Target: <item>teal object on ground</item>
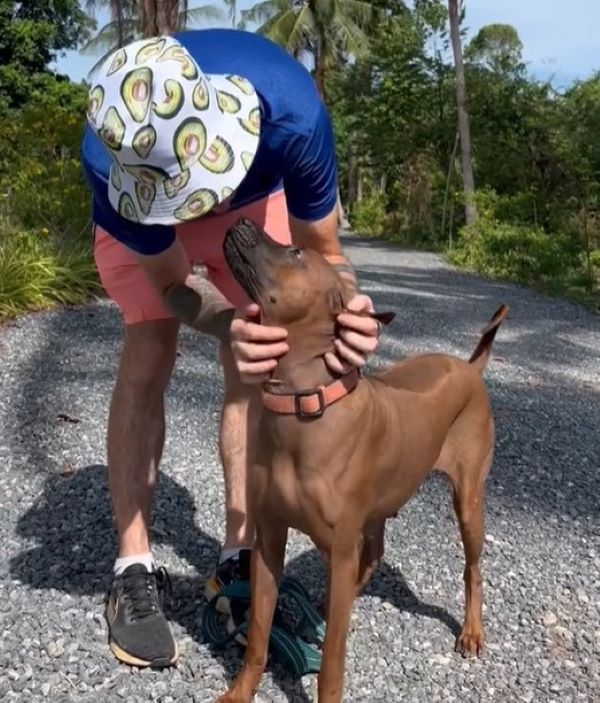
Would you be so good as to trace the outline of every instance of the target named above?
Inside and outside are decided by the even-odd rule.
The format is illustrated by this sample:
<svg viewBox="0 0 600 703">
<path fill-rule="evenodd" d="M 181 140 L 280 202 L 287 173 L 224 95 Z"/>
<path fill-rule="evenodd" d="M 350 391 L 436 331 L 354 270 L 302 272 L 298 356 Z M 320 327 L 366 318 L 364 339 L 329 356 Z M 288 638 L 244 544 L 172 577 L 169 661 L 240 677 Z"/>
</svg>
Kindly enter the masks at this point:
<svg viewBox="0 0 600 703">
<path fill-rule="evenodd" d="M 318 673 L 321 665 L 321 653 L 318 647 L 324 643 L 325 623 L 316 609 L 311 604 L 307 592 L 297 579 L 288 577 L 281 581 L 279 593 L 289 598 L 298 609 L 301 617 L 299 623 L 293 629 L 283 624 L 281 617 L 276 616 L 270 633 L 269 652 L 275 658 L 297 678 L 310 673 Z M 211 599 L 204 609 L 202 620 L 203 633 L 207 641 L 217 649 L 223 648 L 239 634 L 247 636 L 248 623 L 244 622 L 231 632 L 223 633 L 223 626 L 216 608 L 217 599 L 221 597 L 232 599 L 238 598 L 250 600 L 250 584 L 246 581 L 232 583 L 223 589 Z M 278 611 L 283 610 L 278 600 Z"/>
</svg>

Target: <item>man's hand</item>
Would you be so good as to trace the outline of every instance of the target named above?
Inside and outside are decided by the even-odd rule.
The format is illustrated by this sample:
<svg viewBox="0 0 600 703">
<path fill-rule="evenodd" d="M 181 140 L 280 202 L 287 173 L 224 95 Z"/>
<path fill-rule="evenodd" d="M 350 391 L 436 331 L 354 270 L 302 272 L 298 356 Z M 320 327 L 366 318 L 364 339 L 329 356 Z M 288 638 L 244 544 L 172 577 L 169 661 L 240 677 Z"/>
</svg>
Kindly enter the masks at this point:
<svg viewBox="0 0 600 703">
<path fill-rule="evenodd" d="M 340 328 L 339 335 L 335 340 L 336 353 L 329 352 L 325 356 L 326 363 L 332 372 L 340 374 L 348 373 L 353 367 L 360 368 L 366 363 L 368 355 L 376 351 L 379 344 L 379 334 L 381 325 L 377 320 L 367 316 L 353 315 L 351 311 L 359 313 L 363 312 L 374 312 L 372 301 L 368 296 L 360 294 L 352 298 L 347 304 L 346 308 L 348 312 L 341 313 L 337 319 Z"/>
<path fill-rule="evenodd" d="M 259 321 L 260 308 L 255 304 L 251 304 L 238 312 L 232 321 L 230 331 L 231 347 L 242 382 L 248 384 L 258 384 L 269 379 L 277 364 L 277 359 L 290 350 L 286 342 L 287 330 L 277 327 L 269 327 L 261 325 Z"/>
</svg>

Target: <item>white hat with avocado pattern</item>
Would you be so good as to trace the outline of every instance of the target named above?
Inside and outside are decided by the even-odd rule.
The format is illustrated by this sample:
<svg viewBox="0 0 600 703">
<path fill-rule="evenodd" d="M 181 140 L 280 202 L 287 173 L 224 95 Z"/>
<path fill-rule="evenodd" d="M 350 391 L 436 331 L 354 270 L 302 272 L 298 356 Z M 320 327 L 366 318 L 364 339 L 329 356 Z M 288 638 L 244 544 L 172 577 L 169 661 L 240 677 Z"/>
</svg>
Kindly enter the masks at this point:
<svg viewBox="0 0 600 703">
<path fill-rule="evenodd" d="M 88 121 L 114 158 L 109 180 L 109 199 L 113 207 L 126 219 L 146 224 L 172 225 L 200 217 L 228 198 L 244 179 L 254 159 L 258 147 L 261 123 L 258 96 L 248 80 L 236 75 L 205 75 L 188 51 L 173 37 L 159 37 L 154 39 L 137 41 L 111 54 L 100 69 L 90 90 L 87 114 Z"/>
</svg>

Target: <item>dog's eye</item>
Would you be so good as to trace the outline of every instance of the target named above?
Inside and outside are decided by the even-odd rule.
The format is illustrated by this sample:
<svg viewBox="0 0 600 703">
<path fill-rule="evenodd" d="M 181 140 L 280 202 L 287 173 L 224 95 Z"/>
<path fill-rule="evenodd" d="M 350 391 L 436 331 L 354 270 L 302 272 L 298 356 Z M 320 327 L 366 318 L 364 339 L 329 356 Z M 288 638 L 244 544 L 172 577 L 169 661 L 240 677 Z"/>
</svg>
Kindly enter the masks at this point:
<svg viewBox="0 0 600 703">
<path fill-rule="evenodd" d="M 294 247 L 295 248 L 290 248 L 289 252 L 292 257 L 298 259 L 302 258 L 302 250 Z"/>
</svg>

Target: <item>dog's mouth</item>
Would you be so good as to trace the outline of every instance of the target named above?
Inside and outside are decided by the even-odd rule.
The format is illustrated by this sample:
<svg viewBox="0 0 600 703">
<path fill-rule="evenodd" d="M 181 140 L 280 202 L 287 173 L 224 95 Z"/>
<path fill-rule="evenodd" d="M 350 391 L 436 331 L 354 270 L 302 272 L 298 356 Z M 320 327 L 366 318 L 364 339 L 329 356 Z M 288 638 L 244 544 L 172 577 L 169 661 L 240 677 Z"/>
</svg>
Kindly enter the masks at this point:
<svg viewBox="0 0 600 703">
<path fill-rule="evenodd" d="M 240 219 L 227 231 L 223 245 L 224 257 L 236 280 L 254 302 L 259 303 L 260 294 L 262 289 L 256 267 L 260 258 L 258 248 L 263 238 L 262 234 L 256 225 L 247 219 Z"/>
</svg>

